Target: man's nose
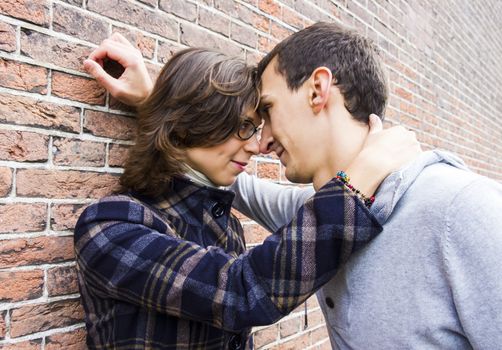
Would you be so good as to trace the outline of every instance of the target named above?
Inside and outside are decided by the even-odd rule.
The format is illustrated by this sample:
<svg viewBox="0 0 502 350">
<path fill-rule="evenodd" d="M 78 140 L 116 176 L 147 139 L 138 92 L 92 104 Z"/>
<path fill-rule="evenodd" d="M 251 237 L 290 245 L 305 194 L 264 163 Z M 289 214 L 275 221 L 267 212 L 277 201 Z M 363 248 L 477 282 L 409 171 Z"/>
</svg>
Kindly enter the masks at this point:
<svg viewBox="0 0 502 350">
<path fill-rule="evenodd" d="M 260 144 L 259 145 L 259 149 L 260 153 L 264 154 L 268 154 L 272 151 L 272 147 L 274 143 L 274 139 L 271 132 L 270 128 L 266 123 L 263 127 L 261 134 Z"/>
</svg>

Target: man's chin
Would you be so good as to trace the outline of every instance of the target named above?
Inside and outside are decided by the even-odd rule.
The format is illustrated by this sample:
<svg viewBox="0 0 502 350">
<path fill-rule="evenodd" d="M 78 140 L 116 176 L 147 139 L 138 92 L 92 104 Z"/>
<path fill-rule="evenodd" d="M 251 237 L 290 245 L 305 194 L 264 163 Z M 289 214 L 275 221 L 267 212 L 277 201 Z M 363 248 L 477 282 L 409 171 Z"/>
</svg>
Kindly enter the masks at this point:
<svg viewBox="0 0 502 350">
<path fill-rule="evenodd" d="M 306 174 L 303 174 L 299 171 L 290 166 L 291 167 L 285 169 L 285 176 L 287 180 L 293 183 L 304 184 L 308 184 L 312 182 L 312 177 L 310 177 Z"/>
</svg>

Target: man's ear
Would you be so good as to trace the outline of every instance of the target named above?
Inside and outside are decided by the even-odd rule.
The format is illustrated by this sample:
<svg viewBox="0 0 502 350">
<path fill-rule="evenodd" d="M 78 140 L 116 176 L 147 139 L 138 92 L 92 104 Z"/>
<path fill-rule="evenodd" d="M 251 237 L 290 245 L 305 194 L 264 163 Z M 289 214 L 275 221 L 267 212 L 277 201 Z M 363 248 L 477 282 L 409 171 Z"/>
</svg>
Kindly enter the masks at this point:
<svg viewBox="0 0 502 350">
<path fill-rule="evenodd" d="M 329 100 L 332 83 L 332 73 L 330 69 L 326 67 L 318 67 L 312 72 L 310 79 L 309 103 L 312 109 L 315 114 L 319 113 L 325 106 Z"/>
</svg>

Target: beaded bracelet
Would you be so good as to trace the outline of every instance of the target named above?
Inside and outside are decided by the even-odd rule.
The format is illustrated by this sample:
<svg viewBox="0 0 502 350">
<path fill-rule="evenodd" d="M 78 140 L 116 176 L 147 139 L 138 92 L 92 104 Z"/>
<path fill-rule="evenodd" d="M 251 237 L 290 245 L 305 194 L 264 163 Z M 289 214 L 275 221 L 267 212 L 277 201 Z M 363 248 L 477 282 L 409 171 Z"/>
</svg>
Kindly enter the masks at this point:
<svg viewBox="0 0 502 350">
<path fill-rule="evenodd" d="M 375 197 L 371 196 L 370 198 L 366 197 L 363 193 L 358 190 L 354 188 L 354 186 L 350 184 L 350 179 L 348 175 L 343 171 L 339 171 L 336 175 L 336 179 L 337 179 L 343 183 L 346 187 L 355 193 L 355 195 L 361 199 L 367 208 L 370 208 L 374 201 L 375 201 Z"/>
</svg>

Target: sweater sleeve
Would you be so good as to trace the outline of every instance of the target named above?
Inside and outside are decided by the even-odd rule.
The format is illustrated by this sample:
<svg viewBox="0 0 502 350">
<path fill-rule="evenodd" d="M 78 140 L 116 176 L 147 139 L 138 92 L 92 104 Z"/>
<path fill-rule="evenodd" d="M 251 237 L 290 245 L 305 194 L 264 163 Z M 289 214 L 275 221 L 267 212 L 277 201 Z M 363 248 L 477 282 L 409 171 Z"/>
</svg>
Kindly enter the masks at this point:
<svg viewBox="0 0 502 350">
<path fill-rule="evenodd" d="M 474 349 L 492 349 L 499 348 L 502 341 L 502 268 L 501 260 L 502 254 L 502 185 L 487 179 L 481 179 L 473 182 L 464 188 L 452 202 L 447 211 L 447 222 L 445 263 L 455 305 L 462 328 Z"/>
<path fill-rule="evenodd" d="M 242 213 L 252 219 L 271 232 L 275 232 L 281 227 L 289 223 L 299 208 L 315 193 L 312 186 L 302 187 L 280 185 L 269 181 L 263 180 L 245 173 L 241 173 L 230 189 L 236 193 L 233 206 Z"/>
<path fill-rule="evenodd" d="M 102 297 L 119 299 L 141 307 L 183 318 L 204 322 L 228 331 L 237 331 L 253 326 L 273 323 L 294 309 L 325 283 L 330 280 L 351 254 L 363 246 L 380 232 L 382 228 L 363 204 L 348 191 L 336 180 L 332 180 L 301 207 L 291 222 L 266 239 L 264 243 L 237 257 L 231 255 L 217 247 L 203 247 L 180 238 L 143 206 L 134 202 L 117 203 L 110 201 L 99 202 L 86 209 L 77 223 L 75 233 L 75 245 L 78 268 L 89 290 Z"/>
</svg>

